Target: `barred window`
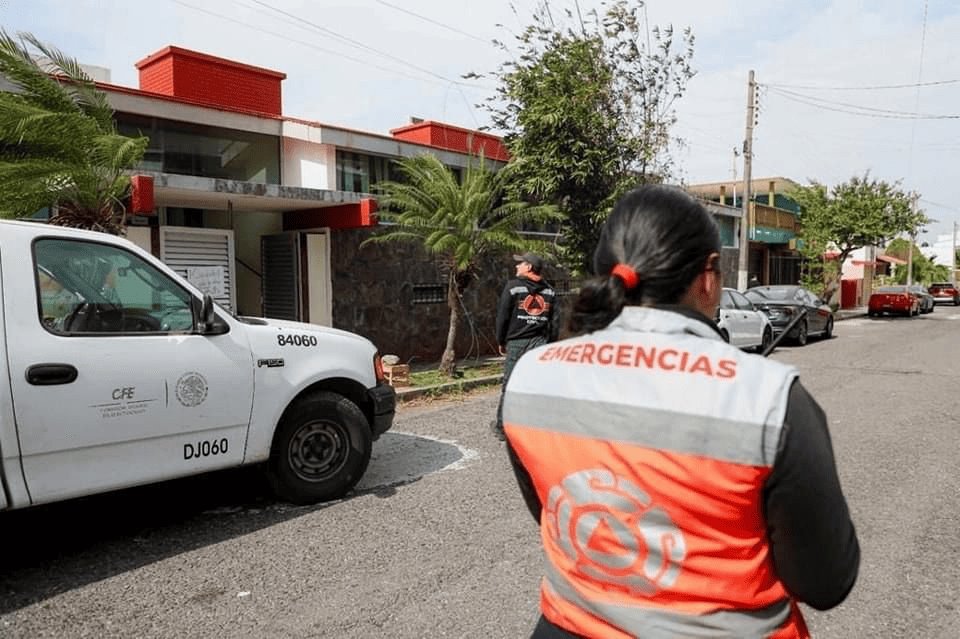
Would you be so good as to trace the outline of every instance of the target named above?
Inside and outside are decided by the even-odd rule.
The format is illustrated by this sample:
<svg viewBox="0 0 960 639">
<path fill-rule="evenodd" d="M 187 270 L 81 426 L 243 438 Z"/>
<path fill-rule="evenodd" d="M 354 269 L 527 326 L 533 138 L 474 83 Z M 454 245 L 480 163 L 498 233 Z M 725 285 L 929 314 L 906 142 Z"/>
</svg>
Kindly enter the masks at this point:
<svg viewBox="0 0 960 639">
<path fill-rule="evenodd" d="M 413 295 L 412 304 L 433 304 L 445 302 L 446 298 L 445 286 L 442 284 L 413 284 Z"/>
</svg>

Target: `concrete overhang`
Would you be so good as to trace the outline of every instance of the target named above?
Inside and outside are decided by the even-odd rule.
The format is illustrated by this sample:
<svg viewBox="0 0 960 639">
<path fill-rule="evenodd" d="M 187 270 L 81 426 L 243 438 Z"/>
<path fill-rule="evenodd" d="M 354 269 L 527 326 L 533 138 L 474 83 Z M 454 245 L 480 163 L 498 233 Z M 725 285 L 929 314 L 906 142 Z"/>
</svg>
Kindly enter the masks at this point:
<svg viewBox="0 0 960 639">
<path fill-rule="evenodd" d="M 711 214 L 725 217 L 738 218 L 742 218 L 742 209 L 738 207 L 729 206 L 706 200 L 699 200 L 700 202 Z"/>
<path fill-rule="evenodd" d="M 154 198 L 156 206 L 171 206 L 217 210 L 242 210 L 286 212 L 315 209 L 348 204 L 359 204 L 362 200 L 370 198 L 370 194 L 277 185 L 145 171 L 136 171 L 137 174 L 151 176 L 154 181 Z"/>
</svg>

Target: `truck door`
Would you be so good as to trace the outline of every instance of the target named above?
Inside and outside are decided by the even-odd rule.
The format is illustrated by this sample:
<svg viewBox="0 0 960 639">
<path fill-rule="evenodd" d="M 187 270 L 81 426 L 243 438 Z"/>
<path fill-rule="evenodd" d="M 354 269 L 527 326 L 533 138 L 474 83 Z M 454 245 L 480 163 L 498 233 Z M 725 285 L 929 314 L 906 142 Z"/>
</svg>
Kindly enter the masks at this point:
<svg viewBox="0 0 960 639">
<path fill-rule="evenodd" d="M 33 282 L 16 290 L 36 290 L 35 299 L 7 307 L 8 349 L 16 420 L 25 479 L 34 504 L 156 481 L 239 464 L 243 458 L 253 396 L 253 367 L 245 333 L 238 329 L 214 336 L 196 333 L 197 298 L 177 280 L 140 254 L 112 243 L 51 237 L 34 240 L 31 264 L 15 271 Z M 6 291 L 10 270 L 4 269 Z"/>
</svg>

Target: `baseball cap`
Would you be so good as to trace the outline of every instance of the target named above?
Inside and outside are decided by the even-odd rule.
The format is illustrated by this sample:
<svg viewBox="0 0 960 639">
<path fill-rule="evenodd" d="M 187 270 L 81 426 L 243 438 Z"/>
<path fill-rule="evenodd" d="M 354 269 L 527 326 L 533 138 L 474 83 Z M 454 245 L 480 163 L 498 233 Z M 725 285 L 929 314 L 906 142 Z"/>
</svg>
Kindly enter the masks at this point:
<svg viewBox="0 0 960 639">
<path fill-rule="evenodd" d="M 541 257 L 532 253 L 525 253 L 521 255 L 514 255 L 513 259 L 518 262 L 528 262 L 535 273 L 541 273 L 544 265 Z"/>
</svg>

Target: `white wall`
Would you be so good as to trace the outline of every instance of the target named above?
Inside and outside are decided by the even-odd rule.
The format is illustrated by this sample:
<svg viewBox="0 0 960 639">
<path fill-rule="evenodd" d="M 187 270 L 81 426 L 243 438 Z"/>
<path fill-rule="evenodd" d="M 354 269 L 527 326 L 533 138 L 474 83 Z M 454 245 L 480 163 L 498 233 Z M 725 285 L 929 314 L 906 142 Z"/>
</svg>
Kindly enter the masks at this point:
<svg viewBox="0 0 960 639">
<path fill-rule="evenodd" d="M 282 181 L 285 186 L 291 186 L 331 190 L 336 190 L 336 150 L 334 146 L 284 137 L 282 153 Z"/>
<path fill-rule="evenodd" d="M 846 259 L 842 266 L 842 279 L 847 280 L 853 279 L 854 280 L 863 279 L 864 275 L 864 266 L 861 264 L 853 264 L 854 260 L 861 262 L 865 260 L 866 248 L 857 248 Z"/>
</svg>

